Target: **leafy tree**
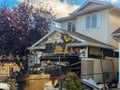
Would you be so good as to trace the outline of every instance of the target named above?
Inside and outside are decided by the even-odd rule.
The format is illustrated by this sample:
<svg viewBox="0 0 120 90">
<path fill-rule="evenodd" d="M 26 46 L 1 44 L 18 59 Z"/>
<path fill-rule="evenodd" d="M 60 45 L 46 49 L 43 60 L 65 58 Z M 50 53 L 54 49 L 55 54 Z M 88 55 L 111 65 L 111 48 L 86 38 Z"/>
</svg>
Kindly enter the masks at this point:
<svg viewBox="0 0 120 90">
<path fill-rule="evenodd" d="M 15 7 L 12 9 L 8 8 L 7 5 L 4 5 L 0 7 L 0 56 L 3 56 L 4 56 L 4 60 L 5 60 L 9 59 L 5 56 L 9 56 L 11 55 L 14 57 L 14 61 L 20 66 L 21 70 L 25 72 L 24 70 L 27 69 L 27 62 L 25 57 L 22 57 L 26 55 L 27 51 L 27 49 L 26 48 L 30 46 L 42 37 L 47 33 L 49 32 L 51 28 L 52 22 L 55 18 L 54 12 L 53 12 L 52 8 L 49 8 L 44 5 L 41 3 L 40 2 L 40 7 L 35 7 L 28 1 L 29 2 L 24 2 L 19 4 Z M 1 62 L 2 60 L 3 62 L 3 57 L 2 58 Z"/>
</svg>

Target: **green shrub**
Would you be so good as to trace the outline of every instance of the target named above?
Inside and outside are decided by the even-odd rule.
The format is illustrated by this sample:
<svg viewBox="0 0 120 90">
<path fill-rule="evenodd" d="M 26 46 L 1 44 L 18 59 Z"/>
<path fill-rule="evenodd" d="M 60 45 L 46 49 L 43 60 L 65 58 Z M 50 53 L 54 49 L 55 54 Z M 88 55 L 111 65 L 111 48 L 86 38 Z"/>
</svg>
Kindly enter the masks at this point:
<svg viewBox="0 0 120 90">
<path fill-rule="evenodd" d="M 82 84 L 80 79 L 76 74 L 72 72 L 68 72 L 66 75 L 62 76 L 62 85 L 65 90 L 84 90 L 84 86 Z"/>
</svg>

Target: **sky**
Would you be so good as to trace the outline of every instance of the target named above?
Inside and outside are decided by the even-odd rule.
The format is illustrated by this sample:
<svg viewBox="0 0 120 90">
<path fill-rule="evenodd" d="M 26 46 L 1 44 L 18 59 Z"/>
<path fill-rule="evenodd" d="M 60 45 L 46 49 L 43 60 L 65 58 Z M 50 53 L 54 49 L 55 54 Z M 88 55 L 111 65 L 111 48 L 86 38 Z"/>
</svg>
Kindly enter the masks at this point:
<svg viewBox="0 0 120 90">
<path fill-rule="evenodd" d="M 41 2 L 46 3 L 44 4 L 51 3 L 49 4 L 53 6 L 54 9 L 55 7 L 56 14 L 58 18 L 61 17 L 67 16 L 68 15 L 73 12 L 73 11 L 79 7 L 81 7 L 79 6 L 88 0 L 31 0 L 31 1 L 34 6 L 38 6 L 39 2 Z M 11 8 L 15 6 L 19 3 L 24 1 L 26 0 L 0 0 L 0 5 L 5 4 L 9 6 Z M 103 1 L 108 1 L 120 7 L 120 0 L 100 0 Z"/>
</svg>

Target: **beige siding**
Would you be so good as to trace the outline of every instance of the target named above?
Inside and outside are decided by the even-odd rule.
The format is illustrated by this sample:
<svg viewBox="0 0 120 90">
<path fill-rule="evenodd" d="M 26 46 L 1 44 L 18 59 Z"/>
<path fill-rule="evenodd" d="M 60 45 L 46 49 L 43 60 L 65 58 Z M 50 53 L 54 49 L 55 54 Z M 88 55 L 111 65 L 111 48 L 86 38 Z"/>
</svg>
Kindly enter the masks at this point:
<svg viewBox="0 0 120 90">
<path fill-rule="evenodd" d="M 61 28 L 67 30 L 68 30 L 68 24 L 69 22 L 73 22 L 74 21 L 75 23 L 75 20 L 71 20 L 61 23 Z"/>
<path fill-rule="evenodd" d="M 103 10 L 98 12 L 102 13 L 101 14 L 101 23 L 102 21 L 101 26 L 102 27 L 95 29 L 83 30 L 82 27 L 83 23 L 82 18 L 85 16 L 83 15 L 78 17 L 77 20 L 77 26 L 76 24 L 77 28 L 76 26 L 77 30 L 76 31 L 80 33 L 90 37 L 97 40 L 101 41 L 105 43 L 109 43 L 107 36 L 108 38 L 108 21 L 109 19 L 108 14 L 109 16 L 108 10 Z"/>
<path fill-rule="evenodd" d="M 118 45 L 118 42 L 117 42 L 113 39 L 111 35 L 112 35 L 113 31 L 114 31 L 118 28 L 120 27 L 120 21 L 119 23 L 120 19 L 120 16 L 117 16 L 119 15 L 112 12 L 110 13 L 113 13 L 109 15 L 109 13 L 108 9 L 103 10 L 99 11 L 101 14 L 101 27 L 96 29 L 84 30 L 83 30 L 82 26 L 83 28 L 83 20 L 82 20 L 85 15 L 77 16 L 76 21 L 76 32 L 80 33 L 87 36 L 100 41 L 105 43 L 110 44 L 116 47 L 117 49 Z M 75 20 L 70 20 L 65 22 L 64 22 L 61 24 L 61 28 L 67 30 L 68 21 L 69 22 L 73 21 Z M 91 4 L 86 7 L 83 8 L 85 9 L 90 8 Z M 93 5 L 96 6 L 96 5 L 97 4 Z M 109 18 L 110 16 L 110 20 Z"/>
<path fill-rule="evenodd" d="M 110 39 L 111 43 L 110 41 L 111 45 L 115 46 L 116 49 L 118 46 L 118 42 L 113 39 L 112 36 L 111 36 L 114 31 L 120 27 L 120 15 L 116 15 L 116 14 L 112 12 L 112 14 L 110 14 L 110 37 L 111 35 Z"/>
</svg>

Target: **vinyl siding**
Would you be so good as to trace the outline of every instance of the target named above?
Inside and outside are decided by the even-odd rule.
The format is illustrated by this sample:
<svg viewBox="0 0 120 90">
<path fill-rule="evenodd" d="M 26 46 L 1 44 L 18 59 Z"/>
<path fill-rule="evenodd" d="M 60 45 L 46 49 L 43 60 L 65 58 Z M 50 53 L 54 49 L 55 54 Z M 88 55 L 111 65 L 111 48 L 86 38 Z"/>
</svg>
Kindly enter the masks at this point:
<svg viewBox="0 0 120 90">
<path fill-rule="evenodd" d="M 77 22 L 74 20 L 68 20 L 70 21 L 62 22 L 61 24 L 61 28 L 67 30 L 68 30 L 68 23 L 71 22 Z"/>
<path fill-rule="evenodd" d="M 118 48 L 118 42 L 113 39 L 112 36 L 111 36 L 114 31 L 120 27 L 120 15 L 117 14 L 113 12 L 111 12 L 110 17 L 110 41 L 111 45 L 112 45 L 116 48 Z"/>
<path fill-rule="evenodd" d="M 77 20 L 76 23 L 77 21 L 76 26 L 76 30 L 77 32 L 90 37 L 97 40 L 101 41 L 105 43 L 108 43 L 108 37 L 107 39 L 108 35 L 108 18 L 109 20 L 108 15 L 109 15 L 108 10 L 102 10 L 98 12 L 101 13 L 101 27 L 99 28 L 93 29 L 83 30 L 82 26 L 83 28 L 83 22 L 82 17 L 83 19 L 84 15 L 77 17 Z"/>
</svg>

